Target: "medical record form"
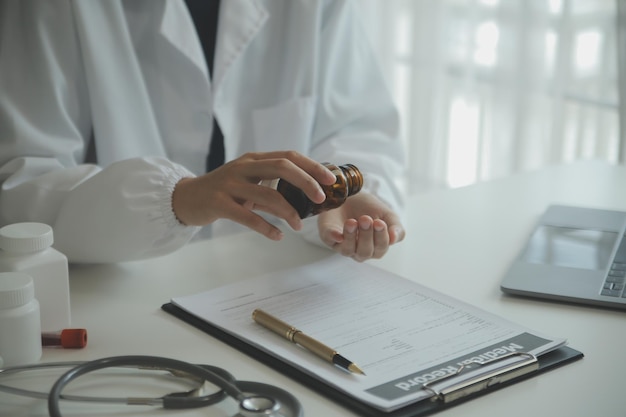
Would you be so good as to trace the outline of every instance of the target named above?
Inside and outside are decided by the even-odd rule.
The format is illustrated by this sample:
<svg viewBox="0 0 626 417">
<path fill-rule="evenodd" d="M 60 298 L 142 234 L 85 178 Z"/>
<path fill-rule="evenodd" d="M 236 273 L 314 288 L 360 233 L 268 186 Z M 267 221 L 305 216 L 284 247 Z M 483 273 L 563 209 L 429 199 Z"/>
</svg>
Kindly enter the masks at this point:
<svg viewBox="0 0 626 417">
<path fill-rule="evenodd" d="M 309 265 L 252 278 L 205 292 L 172 299 L 172 304 L 217 328 L 346 394 L 381 411 L 388 412 L 439 395 L 434 386 L 452 385 L 544 354 L 565 345 L 566 340 L 542 335 L 483 310 L 366 263 L 357 263 L 338 255 Z M 256 309 L 263 309 L 329 346 L 359 365 L 366 375 L 354 374 L 332 365 L 254 322 L 250 314 Z"/>
</svg>

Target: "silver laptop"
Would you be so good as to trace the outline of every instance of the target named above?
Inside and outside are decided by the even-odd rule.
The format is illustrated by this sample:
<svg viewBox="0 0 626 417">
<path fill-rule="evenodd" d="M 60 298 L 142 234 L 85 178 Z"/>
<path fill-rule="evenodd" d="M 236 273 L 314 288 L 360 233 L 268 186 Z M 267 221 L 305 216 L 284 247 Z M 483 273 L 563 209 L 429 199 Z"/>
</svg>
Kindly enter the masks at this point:
<svg viewBox="0 0 626 417">
<path fill-rule="evenodd" d="M 624 237 L 626 225 L 626 212 L 555 205 L 547 208 L 532 233 L 520 254 L 514 261 L 501 283 L 501 288 L 505 293 L 617 308 L 626 310 L 626 238 Z"/>
</svg>

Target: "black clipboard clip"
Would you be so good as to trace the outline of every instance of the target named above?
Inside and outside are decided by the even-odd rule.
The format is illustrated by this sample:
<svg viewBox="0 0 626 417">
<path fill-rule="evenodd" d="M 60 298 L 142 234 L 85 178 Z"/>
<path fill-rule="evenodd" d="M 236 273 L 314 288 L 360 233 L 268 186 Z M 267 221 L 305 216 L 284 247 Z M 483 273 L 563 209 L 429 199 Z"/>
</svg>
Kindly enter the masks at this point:
<svg viewBox="0 0 626 417">
<path fill-rule="evenodd" d="M 439 401 L 446 403 L 450 403 L 498 384 L 506 382 L 535 371 L 539 368 L 539 363 L 536 356 L 525 352 L 513 352 L 498 358 L 483 362 L 477 361 L 473 361 L 466 365 L 462 365 L 455 373 L 441 377 L 423 384 L 421 388 L 433 393 L 432 402 Z M 438 389 L 435 387 L 448 380 L 459 377 L 461 373 L 466 373 L 476 369 L 473 365 L 477 365 L 483 367 L 492 365 L 503 362 L 507 362 L 516 357 L 520 359 L 504 366 L 475 375 Z"/>
</svg>

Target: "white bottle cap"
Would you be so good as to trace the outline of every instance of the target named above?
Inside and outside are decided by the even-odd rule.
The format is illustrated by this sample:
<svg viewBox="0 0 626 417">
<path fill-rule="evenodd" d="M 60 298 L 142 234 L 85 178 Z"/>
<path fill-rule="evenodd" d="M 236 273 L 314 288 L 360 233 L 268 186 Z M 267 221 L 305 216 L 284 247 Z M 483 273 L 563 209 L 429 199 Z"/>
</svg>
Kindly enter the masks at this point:
<svg viewBox="0 0 626 417">
<path fill-rule="evenodd" d="M 19 307 L 28 303 L 34 298 L 34 285 L 32 277 L 27 274 L 19 272 L 4 272 L 0 274 L 0 309 L 6 309 Z"/>
<path fill-rule="evenodd" d="M 28 222 L 26 223 L 19 223 L 13 224 L 0 228 L 0 249 L 13 253 L 30 253 L 40 251 L 49 247 L 53 244 L 53 229 L 49 225 L 41 223 Z"/>
</svg>

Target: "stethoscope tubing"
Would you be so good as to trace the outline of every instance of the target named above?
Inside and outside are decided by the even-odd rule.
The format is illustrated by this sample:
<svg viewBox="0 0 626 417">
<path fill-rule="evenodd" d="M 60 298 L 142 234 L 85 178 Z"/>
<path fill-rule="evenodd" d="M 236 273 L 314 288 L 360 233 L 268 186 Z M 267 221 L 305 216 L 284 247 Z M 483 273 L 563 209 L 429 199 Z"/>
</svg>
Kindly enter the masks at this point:
<svg viewBox="0 0 626 417">
<path fill-rule="evenodd" d="M 80 395 L 61 394 L 60 399 L 69 401 L 99 403 L 135 405 L 163 405 L 163 397 L 153 398 L 141 398 L 139 402 L 136 396 L 131 403 L 127 397 L 78 396 Z M 0 369 L 0 378 L 12 374 L 40 370 L 44 370 L 50 368 L 69 368 L 85 364 L 87 361 L 69 361 L 65 362 L 54 362 L 38 364 L 31 364 L 9 367 Z M 48 400 L 49 392 L 36 391 L 0 384 L 0 391 L 15 395 L 38 399 Z M 222 390 L 204 396 L 206 405 L 210 405 L 218 402 L 222 400 L 226 397 L 226 393 Z M 222 375 L 230 381 L 235 381 L 234 377 L 224 369 L 207 365 L 197 365 L 216 373 Z M 198 386 L 191 391 L 177 393 L 167 394 L 167 396 L 183 396 L 200 390 L 206 381 L 201 379 Z M 170 369 L 158 369 L 151 365 L 148 369 L 160 370 L 167 371 L 176 376 L 176 370 Z M 129 367 L 136 368 L 134 365 Z M 196 399 L 201 396 L 196 396 Z"/>
<path fill-rule="evenodd" d="M 185 409 L 209 406 L 230 397 L 239 403 L 239 415 L 252 416 L 285 416 L 302 417 L 303 413 L 302 406 L 294 396 L 279 388 L 265 384 L 246 381 L 238 381 L 227 371 L 221 368 L 208 365 L 197 365 L 173 359 L 151 356 L 118 356 L 88 361 L 57 362 L 9 367 L 0 370 L 0 377 L 16 373 L 59 367 L 71 368 L 58 378 L 49 392 L 41 392 L 0 384 L 0 391 L 18 395 L 47 400 L 49 417 L 62 417 L 59 404 L 60 400 L 65 400 L 95 403 L 160 406 L 165 409 Z M 190 380 L 197 384 L 192 390 L 167 394 L 161 397 L 97 397 L 62 394 L 63 389 L 71 382 L 83 375 L 106 368 L 133 368 L 168 372 L 174 376 Z M 214 386 L 207 390 L 207 382 Z"/>
<path fill-rule="evenodd" d="M 203 367 L 186 362 L 173 359 L 153 356 L 134 356 L 130 355 L 104 358 L 82 363 L 72 368 L 57 379 L 50 391 L 48 397 L 48 409 L 50 417 L 62 417 L 59 401 L 62 396 L 62 391 L 67 384 L 81 376 L 97 370 L 114 367 L 126 367 L 130 366 L 155 369 L 173 370 L 186 373 L 196 378 L 210 382 L 224 391 L 229 396 L 240 402 L 245 399 L 245 394 L 232 382 L 212 371 Z M 196 408 L 208 405 L 206 397 L 192 397 L 171 395 L 160 398 L 163 408 L 170 409 Z"/>
</svg>

